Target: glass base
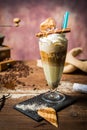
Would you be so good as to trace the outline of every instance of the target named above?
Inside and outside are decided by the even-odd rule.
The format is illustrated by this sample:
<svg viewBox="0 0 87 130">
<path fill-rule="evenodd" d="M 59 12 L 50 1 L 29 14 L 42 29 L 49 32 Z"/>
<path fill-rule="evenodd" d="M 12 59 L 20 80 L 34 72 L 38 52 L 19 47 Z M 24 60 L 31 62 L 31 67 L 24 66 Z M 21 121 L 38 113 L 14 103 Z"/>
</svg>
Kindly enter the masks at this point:
<svg viewBox="0 0 87 130">
<path fill-rule="evenodd" d="M 42 99 L 46 101 L 46 102 L 53 103 L 59 103 L 65 100 L 65 95 L 57 91 L 55 91 L 49 92 L 51 91 L 48 92 L 44 94 L 43 93 Z"/>
</svg>

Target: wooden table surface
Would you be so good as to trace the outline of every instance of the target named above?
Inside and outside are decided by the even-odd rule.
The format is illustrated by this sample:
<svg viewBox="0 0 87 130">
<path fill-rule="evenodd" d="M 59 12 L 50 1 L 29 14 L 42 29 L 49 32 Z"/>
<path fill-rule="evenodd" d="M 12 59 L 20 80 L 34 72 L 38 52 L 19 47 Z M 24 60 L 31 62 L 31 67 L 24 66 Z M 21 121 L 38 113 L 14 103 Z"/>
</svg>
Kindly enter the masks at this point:
<svg viewBox="0 0 87 130">
<path fill-rule="evenodd" d="M 37 122 L 29 117 L 28 117 L 14 109 L 13 108 L 14 104 L 16 104 L 27 99 L 27 97 L 26 96 L 22 98 L 17 98 L 15 99 L 11 98 L 7 99 L 3 108 L 0 112 L 0 130 L 34 130 L 57 130 L 55 129 L 64 130 L 86 130 L 87 128 L 87 95 L 83 93 L 73 92 L 73 94 L 71 93 L 68 94 L 78 97 L 78 100 L 76 102 L 62 110 L 57 113 L 58 115 L 58 119 L 59 127 L 57 128 L 50 124 L 44 120 L 40 122 Z M 87 84 L 87 74 L 80 72 L 82 71 L 78 71 L 72 74 L 63 74 L 62 79 L 64 81 L 68 81 L 74 83 L 76 82 L 79 83 Z M 42 69 L 37 67 L 36 64 L 36 62 L 32 61 L 34 62 L 29 62 L 29 66 L 30 66 L 34 69 L 34 73 L 33 75 L 34 79 L 32 79 L 32 75 L 30 75 L 30 80 L 33 85 L 33 81 L 36 84 L 42 83 L 43 85 L 46 82 L 44 77 Z M 40 78 L 40 81 L 39 79 L 36 75 L 36 73 L 38 73 Z M 67 95 L 67 92 L 66 93 Z"/>
</svg>

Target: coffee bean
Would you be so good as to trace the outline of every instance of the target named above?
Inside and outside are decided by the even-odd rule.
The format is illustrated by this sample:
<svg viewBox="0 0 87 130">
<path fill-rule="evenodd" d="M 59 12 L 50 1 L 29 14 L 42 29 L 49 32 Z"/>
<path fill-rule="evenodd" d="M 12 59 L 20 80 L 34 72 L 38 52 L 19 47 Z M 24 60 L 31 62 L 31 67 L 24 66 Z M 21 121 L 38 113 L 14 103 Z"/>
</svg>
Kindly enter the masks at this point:
<svg viewBox="0 0 87 130">
<path fill-rule="evenodd" d="M 18 85 L 20 85 L 25 86 L 26 84 L 25 83 L 18 80 L 20 78 L 25 77 L 26 79 L 27 75 L 28 77 L 30 73 L 33 72 L 33 68 L 29 67 L 29 66 L 24 64 L 22 61 L 20 61 L 16 62 L 11 68 L 8 68 L 6 72 L 4 73 L 6 74 L 1 75 L 0 73 L 0 85 L 4 87 L 8 86 L 6 85 L 9 84 L 9 87 L 11 83 L 12 85 L 13 83 L 14 87 Z"/>
</svg>

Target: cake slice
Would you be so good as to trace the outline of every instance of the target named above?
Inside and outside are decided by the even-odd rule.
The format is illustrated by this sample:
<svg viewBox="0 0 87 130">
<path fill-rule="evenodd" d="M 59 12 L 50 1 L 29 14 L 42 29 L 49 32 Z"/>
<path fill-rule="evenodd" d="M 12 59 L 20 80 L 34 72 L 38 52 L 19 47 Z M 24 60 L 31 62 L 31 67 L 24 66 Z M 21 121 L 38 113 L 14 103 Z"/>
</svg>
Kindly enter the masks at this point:
<svg viewBox="0 0 87 130">
<path fill-rule="evenodd" d="M 58 127 L 57 117 L 55 109 L 54 109 L 50 107 L 45 107 L 47 108 L 39 109 L 38 111 L 38 115 L 39 115 L 50 123 L 56 127 Z"/>
</svg>

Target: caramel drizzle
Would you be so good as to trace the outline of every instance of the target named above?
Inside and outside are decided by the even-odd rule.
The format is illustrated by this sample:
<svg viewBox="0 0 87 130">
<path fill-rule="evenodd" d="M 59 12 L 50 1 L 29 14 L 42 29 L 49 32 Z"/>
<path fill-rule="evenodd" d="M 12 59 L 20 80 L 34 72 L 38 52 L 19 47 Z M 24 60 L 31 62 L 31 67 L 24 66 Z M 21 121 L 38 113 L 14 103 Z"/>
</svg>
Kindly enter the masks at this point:
<svg viewBox="0 0 87 130">
<path fill-rule="evenodd" d="M 36 34 L 36 37 L 41 37 L 46 36 L 50 34 L 54 34 L 58 33 L 59 34 L 63 33 L 67 33 L 71 31 L 71 29 L 69 28 L 65 28 L 67 29 L 56 29 L 43 32 L 40 32 Z"/>
</svg>

